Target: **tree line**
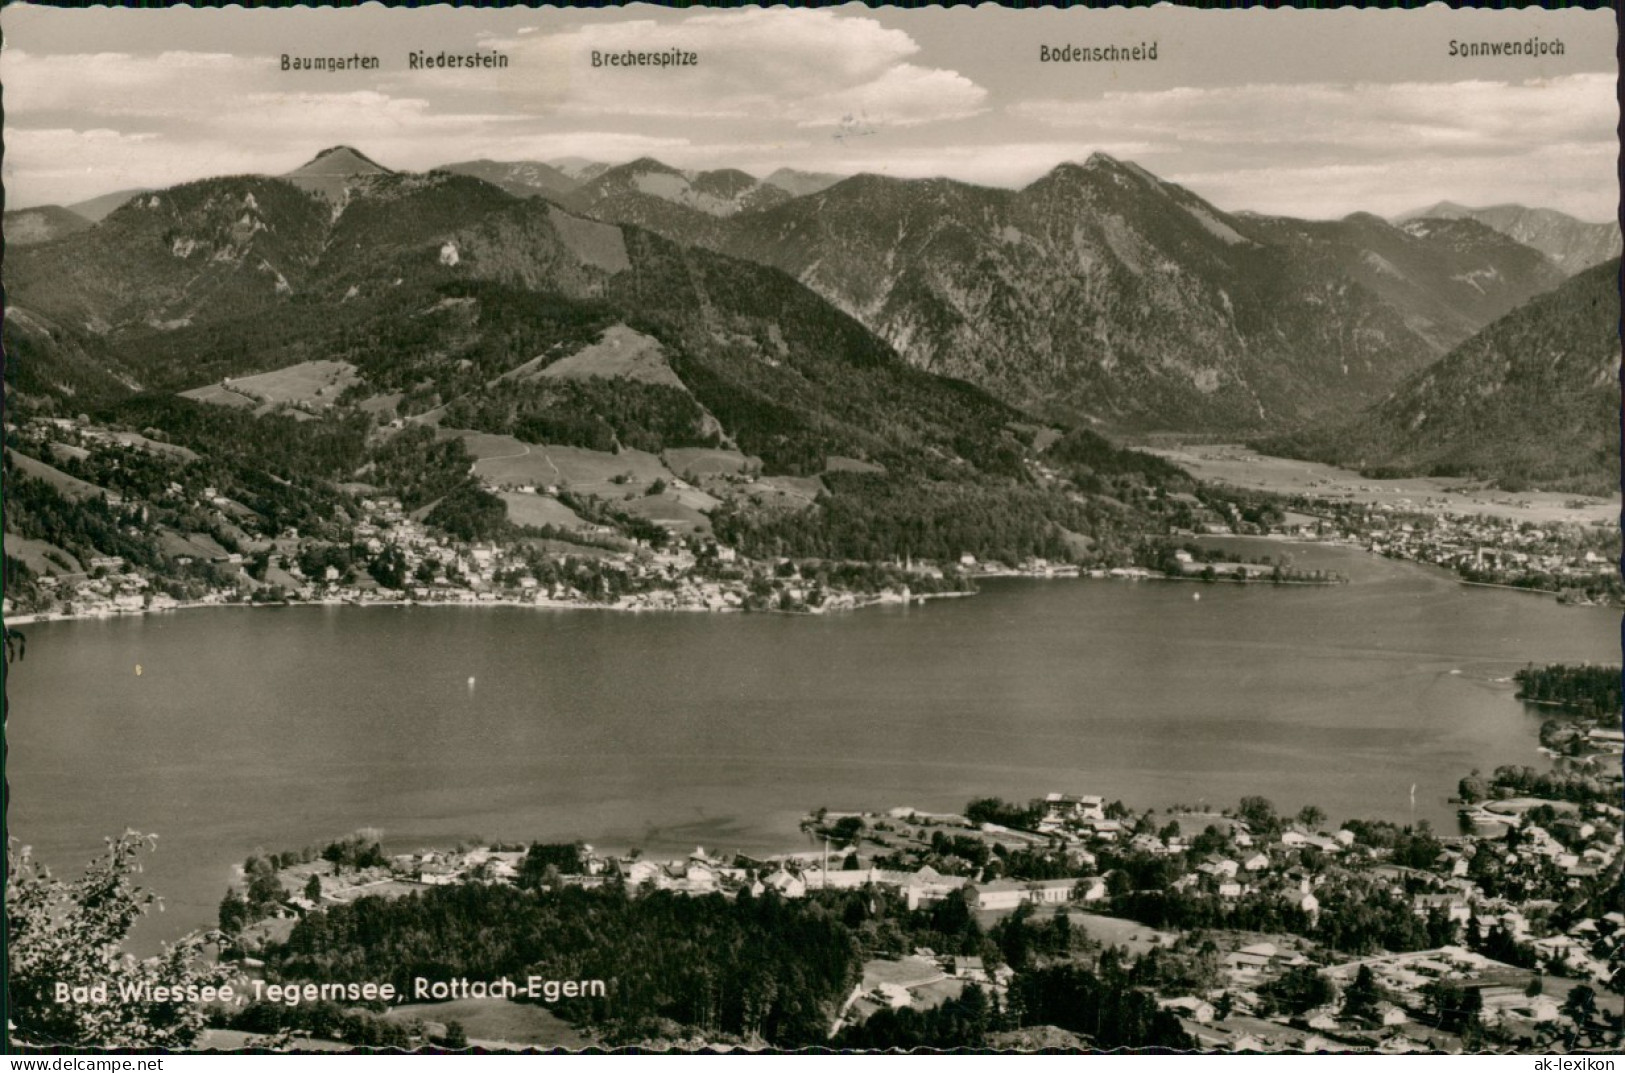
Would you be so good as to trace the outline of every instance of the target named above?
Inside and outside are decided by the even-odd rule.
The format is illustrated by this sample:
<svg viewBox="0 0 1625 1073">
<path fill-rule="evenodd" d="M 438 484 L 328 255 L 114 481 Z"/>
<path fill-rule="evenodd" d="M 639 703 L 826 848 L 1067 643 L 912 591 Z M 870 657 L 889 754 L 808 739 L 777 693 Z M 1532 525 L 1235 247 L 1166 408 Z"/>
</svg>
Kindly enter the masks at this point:
<svg viewBox="0 0 1625 1073">
<path fill-rule="evenodd" d="M 1514 679 L 1518 686 L 1518 697 L 1530 702 L 1554 705 L 1565 711 L 1582 716 L 1619 716 L 1622 709 L 1622 669 L 1618 666 L 1552 664 L 1540 667 L 1528 666 L 1514 673 Z"/>
<path fill-rule="evenodd" d="M 404 989 L 413 977 L 490 979 L 499 976 L 605 980 L 607 997 L 564 998 L 552 1007 L 569 1021 L 598 1030 L 607 1040 L 631 1040 L 662 1036 L 667 1023 L 789 1047 L 823 1042 L 833 1009 L 858 976 L 858 946 L 846 927 L 814 903 L 744 895 L 734 900 L 657 891 L 630 897 L 620 883 L 597 889 L 522 890 L 500 885 L 462 884 L 436 888 L 394 899 L 366 898 L 306 915 L 284 943 L 267 951 L 267 965 L 283 978 L 322 982 L 355 979 L 391 980 Z"/>
</svg>

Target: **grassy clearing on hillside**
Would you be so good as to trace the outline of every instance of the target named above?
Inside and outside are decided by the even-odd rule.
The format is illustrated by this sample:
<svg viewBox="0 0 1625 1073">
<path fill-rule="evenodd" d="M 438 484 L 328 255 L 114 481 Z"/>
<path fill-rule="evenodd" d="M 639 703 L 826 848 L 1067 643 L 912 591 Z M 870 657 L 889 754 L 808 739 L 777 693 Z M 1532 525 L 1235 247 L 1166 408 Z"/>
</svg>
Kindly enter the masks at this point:
<svg viewBox="0 0 1625 1073">
<path fill-rule="evenodd" d="M 1118 946 L 1126 949 L 1136 956 L 1141 956 L 1154 947 L 1171 945 L 1177 937 L 1173 933 L 1156 930 L 1134 921 L 1091 913 L 1073 911 L 1068 914 L 1074 928 L 1079 928 L 1093 940 L 1107 946 Z"/>
<path fill-rule="evenodd" d="M 703 513 L 684 505 L 673 495 L 667 493 L 642 497 L 629 502 L 622 502 L 614 505 L 634 516 L 641 517 L 672 530 L 685 533 L 710 532 L 710 521 Z"/>
<path fill-rule="evenodd" d="M 216 384 L 180 392 L 179 397 L 209 404 L 227 406 L 243 409 L 253 409 L 259 405 L 254 399 Z"/>
<path fill-rule="evenodd" d="M 580 559 L 607 559 L 616 556 L 619 551 L 606 547 L 573 543 L 568 541 L 543 538 L 528 538 L 522 542 L 540 555 L 552 557 L 574 557 Z M 601 542 L 612 542 L 622 551 L 631 550 L 631 542 L 619 538 L 597 537 Z"/>
<path fill-rule="evenodd" d="M 133 447 L 144 450 L 150 453 L 167 455 L 187 461 L 193 461 L 200 457 L 197 453 L 183 446 L 150 439 L 138 433 L 125 431 L 118 431 L 104 434 L 110 439 L 129 447 Z"/>
<path fill-rule="evenodd" d="M 906 988 L 919 986 L 933 982 L 943 977 L 943 970 L 935 961 L 916 955 L 909 955 L 896 960 L 874 959 L 864 963 L 862 985 L 865 992 L 883 984 L 890 984 Z"/>
<path fill-rule="evenodd" d="M 159 547 L 167 556 L 185 556 L 204 559 L 224 558 L 229 552 L 209 534 L 184 534 L 172 529 L 164 528 L 159 531 Z"/>
<path fill-rule="evenodd" d="M 346 389 L 359 382 L 355 367 L 347 362 L 316 359 L 264 373 L 230 379 L 179 393 L 180 397 L 212 404 L 255 409 L 262 413 L 282 407 L 295 407 L 294 416 L 301 416 L 298 409 L 321 410 L 330 407 Z"/>
<path fill-rule="evenodd" d="M 48 464 L 8 449 L 7 453 L 23 474 L 45 481 L 68 499 L 75 500 L 91 499 L 109 494 L 106 489 L 74 477 Z"/>
<path fill-rule="evenodd" d="M 736 451 L 713 448 L 668 448 L 662 456 L 671 470 L 679 475 L 692 474 L 697 477 L 717 475 L 734 475 L 761 468 L 761 460 Z"/>
<path fill-rule="evenodd" d="M 665 494 L 684 507 L 707 513 L 719 507 L 722 503 L 721 499 L 697 488 L 688 487 L 682 488 L 672 487 Z"/>
<path fill-rule="evenodd" d="M 26 538 L 6 531 L 3 538 L 5 555 L 22 562 L 37 575 L 60 575 L 68 573 L 84 573 L 84 567 L 77 559 L 65 550 L 45 541 Z M 66 566 L 53 560 L 50 555 L 65 560 Z"/>
<path fill-rule="evenodd" d="M 672 370 L 658 341 L 620 323 L 605 330 L 598 342 L 546 366 L 537 373 L 540 377 L 558 379 L 621 378 L 670 386 L 686 391 L 686 387 Z"/>
<path fill-rule="evenodd" d="M 405 1022 L 415 1018 L 444 1024 L 450 1021 L 461 1022 L 471 1042 L 476 1045 L 481 1041 L 502 1042 L 537 1048 L 557 1047 L 579 1049 L 590 1045 L 590 1041 L 542 1005 L 516 1003 L 499 998 L 453 1000 L 448 1002 L 411 1004 L 394 1007 L 385 1014 L 387 1019 Z"/>
<path fill-rule="evenodd" d="M 622 272 L 631 266 L 622 230 L 618 226 L 580 218 L 550 206 L 549 219 L 560 240 L 580 261 L 612 274 Z"/>
<path fill-rule="evenodd" d="M 811 506 L 826 489 L 821 479 L 816 477 L 775 476 L 760 478 L 750 486 L 749 493 L 751 500 L 765 507 L 794 510 L 804 509 Z"/>
<path fill-rule="evenodd" d="M 685 468 L 679 471 L 697 477 L 703 491 L 695 490 L 708 501 L 702 504 L 687 498 L 679 498 L 685 505 L 710 512 L 724 502 L 742 502 L 767 511 L 795 513 L 811 508 L 819 496 L 828 490 L 820 477 L 794 477 L 790 476 L 756 477 L 742 483 L 729 476 L 714 474 L 695 474 L 693 470 Z M 687 497 L 690 493 L 679 490 L 679 497 Z"/>
<path fill-rule="evenodd" d="M 206 1029 L 198 1039 L 195 1049 L 199 1051 L 236 1051 L 263 1044 L 266 1039 L 265 1034 L 232 1029 Z M 287 1042 L 285 1049 L 291 1052 L 346 1052 L 354 1049 L 353 1045 L 330 1040 L 299 1037 Z"/>
<path fill-rule="evenodd" d="M 289 404 L 313 406 L 320 408 L 330 405 L 346 389 L 358 381 L 355 367 L 346 361 L 315 360 L 300 363 L 267 373 L 232 379 L 229 386 L 233 390 L 270 404 Z"/>
<path fill-rule="evenodd" d="M 853 472 L 882 474 L 886 472 L 885 466 L 857 459 L 831 455 L 826 459 L 825 472 Z"/>
<path fill-rule="evenodd" d="M 378 415 L 381 421 L 395 420 L 399 405 L 405 397 L 405 392 L 394 392 L 372 396 L 361 401 L 357 406 L 361 411 Z"/>
<path fill-rule="evenodd" d="M 47 446 L 55 462 L 83 461 L 91 456 L 87 449 L 71 445 L 58 443 L 51 443 Z"/>
<path fill-rule="evenodd" d="M 499 496 L 506 505 L 508 520 L 516 525 L 540 527 L 549 526 L 568 529 L 578 528 L 586 524 L 575 512 L 557 500 L 547 496 L 515 492 L 499 492 Z"/>
<path fill-rule="evenodd" d="M 455 429 L 437 429 L 437 439 L 461 438 L 469 454 L 477 461 L 514 456 L 526 456 L 539 449 L 512 436 Z"/>
<path fill-rule="evenodd" d="M 464 434 L 471 453 L 476 452 L 476 438 L 480 459 L 473 468 L 476 475 L 493 484 L 549 486 L 568 486 L 572 491 L 618 499 L 628 491 L 641 492 L 658 479 L 671 480 L 674 475 L 653 454 L 625 449 L 618 454 L 571 447 L 526 445 L 511 437 L 497 437 L 484 434 Z M 495 452 L 496 441 L 506 441 L 518 449 L 505 453 Z"/>
</svg>

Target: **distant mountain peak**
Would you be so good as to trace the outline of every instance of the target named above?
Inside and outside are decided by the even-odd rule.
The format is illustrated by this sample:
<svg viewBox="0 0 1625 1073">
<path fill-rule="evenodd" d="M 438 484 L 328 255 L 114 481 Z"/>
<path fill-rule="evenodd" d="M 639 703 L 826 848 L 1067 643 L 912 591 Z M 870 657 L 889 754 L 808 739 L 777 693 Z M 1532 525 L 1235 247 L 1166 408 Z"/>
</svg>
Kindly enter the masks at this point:
<svg viewBox="0 0 1625 1073">
<path fill-rule="evenodd" d="M 308 162 L 288 175 L 393 174 L 392 170 L 377 163 L 358 150 L 346 145 L 338 145 L 320 151 Z"/>
<path fill-rule="evenodd" d="M 821 191 L 841 181 L 843 176 L 837 174 L 808 172 L 782 166 L 762 180 L 765 184 L 777 187 L 796 197 L 803 196 Z"/>
<path fill-rule="evenodd" d="M 536 161 L 499 161 L 483 159 L 441 165 L 434 170 L 474 177 L 493 184 L 515 196 L 523 198 L 542 196 L 558 200 L 580 185 L 578 181 L 552 165 Z"/>
<path fill-rule="evenodd" d="M 391 175 L 393 171 L 380 165 L 352 147 L 341 145 L 324 149 L 303 166 L 286 173 L 282 177 L 309 193 L 318 195 L 336 203 L 342 203 L 351 180 L 361 177 Z"/>
<path fill-rule="evenodd" d="M 1070 161 L 1058 164 L 1033 185 L 1060 183 L 1077 183 L 1099 186 L 1103 181 L 1119 187 L 1138 184 L 1167 195 L 1171 188 L 1155 175 L 1133 162 L 1121 160 L 1101 151 L 1094 151 L 1081 163 Z"/>
<path fill-rule="evenodd" d="M 1121 160 L 1103 151 L 1093 151 L 1081 163 L 1077 161 L 1064 161 L 1058 164 L 1047 173 L 1046 178 L 1097 176 L 1105 175 L 1120 176 L 1132 174 L 1154 182 L 1157 178 L 1133 163 Z"/>
<path fill-rule="evenodd" d="M 687 173 L 650 156 L 643 156 L 612 170 L 630 173 L 646 173 L 653 172 L 677 175 L 686 175 Z"/>
<path fill-rule="evenodd" d="M 746 179 L 752 182 L 762 182 L 753 174 L 743 169 L 732 167 L 724 167 L 691 174 L 706 176 L 712 176 L 725 177 L 729 179 Z"/>
<path fill-rule="evenodd" d="M 612 165 L 576 156 L 549 158 L 545 163 L 574 179 L 585 182 L 609 170 Z"/>
<path fill-rule="evenodd" d="M 656 203 L 664 203 L 717 219 L 772 206 L 791 198 L 792 194 L 777 185 L 766 184 L 749 173 L 733 167 L 706 171 L 680 169 L 646 156 L 609 169 L 583 185 L 568 198 L 570 206 L 591 216 L 603 212 L 606 205 L 619 206 L 608 210 L 621 222 L 634 222 L 648 227 L 661 220 L 660 226 L 682 228 L 684 241 L 700 242 L 710 225 L 691 219 L 684 221 Z"/>
<path fill-rule="evenodd" d="M 1404 218 L 1416 218 L 1460 215 L 1474 211 L 1466 206 L 1449 200 L 1442 200 L 1427 208 L 1404 214 Z"/>
<path fill-rule="evenodd" d="M 1098 164 L 1094 167 L 1071 161 L 1066 161 L 1056 165 L 1032 183 L 1032 188 L 1052 184 L 1070 182 L 1074 183 L 1084 181 L 1090 174 L 1098 174 L 1101 170 Z"/>
<path fill-rule="evenodd" d="M 1588 222 L 1555 210 L 1512 204 L 1502 204 L 1485 207 L 1472 207 L 1442 200 L 1431 207 L 1407 213 L 1395 218 L 1395 223 L 1408 225 L 1420 220 L 1462 220 L 1475 221 L 1545 254 L 1566 274 L 1571 275 L 1618 255 L 1621 250 L 1621 232 L 1616 221 Z"/>
</svg>

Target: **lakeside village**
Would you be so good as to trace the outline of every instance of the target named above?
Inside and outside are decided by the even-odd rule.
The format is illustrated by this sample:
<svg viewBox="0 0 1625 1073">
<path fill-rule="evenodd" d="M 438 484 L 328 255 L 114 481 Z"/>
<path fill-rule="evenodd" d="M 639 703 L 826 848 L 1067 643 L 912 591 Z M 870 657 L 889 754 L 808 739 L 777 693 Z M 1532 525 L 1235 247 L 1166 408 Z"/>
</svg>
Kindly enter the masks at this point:
<svg viewBox="0 0 1625 1073">
<path fill-rule="evenodd" d="M 1560 602 L 1577 605 L 1619 605 L 1625 592 L 1617 559 L 1619 553 L 1617 526 L 1606 524 L 1588 527 L 1570 524 L 1522 522 L 1515 524 L 1481 515 L 1468 516 L 1420 511 L 1406 504 L 1365 504 L 1325 501 L 1312 506 L 1333 529 L 1353 535 L 1370 552 L 1392 558 L 1434 565 L 1454 572 L 1465 582 L 1556 593 Z"/>
<path fill-rule="evenodd" d="M 374 906 L 410 895 L 503 887 L 557 897 L 624 890 L 633 903 L 667 896 L 824 906 L 863 936 L 851 978 L 831 995 L 828 1038 L 849 1046 L 978 1045 L 1015 1048 L 1174 1045 L 1210 1052 L 1456 1053 L 1466 1050 L 1618 1051 L 1625 998 L 1625 913 L 1621 913 L 1621 735 L 1616 714 L 1568 704 L 1541 735 L 1559 766 L 1545 774 L 1514 765 L 1461 779 L 1462 834 L 1356 819 L 1335 827 L 1312 805 L 1289 817 L 1258 796 L 1222 812 L 1177 807 L 1142 813 L 1088 794 L 1054 793 L 1023 806 L 982 798 L 959 814 L 815 811 L 802 821 L 815 849 L 763 857 L 695 852 L 673 860 L 603 853 L 583 844 L 465 846 L 385 856 L 376 830 L 316 850 L 253 856 L 220 908 L 228 960 L 246 977 L 310 980 L 324 942 L 368 928 L 380 950 L 410 949 Z M 1147 1026 L 1139 1035 L 1115 1035 L 1038 996 L 1078 974 L 1118 984 L 1143 1001 Z M 1619 668 L 1555 668 L 1520 673 L 1525 698 L 1573 696 L 1575 680 L 1589 681 L 1617 700 Z M 678 1018 L 663 1037 L 700 1046 L 742 1041 Z M 943 1036 L 943 1025 L 969 1016 L 986 1034 Z M 445 1030 L 432 1007 L 417 1009 L 430 1042 Z M 216 1017 L 221 1026 L 262 1024 L 263 1013 Z M 612 981 L 598 1023 L 612 1016 L 618 984 Z M 534 1039 L 487 1039 L 488 1046 L 536 1044 Z M 454 1038 L 479 1037 L 476 1027 L 457 1024 Z M 400 914 L 421 927 L 426 907 Z"/>
<path fill-rule="evenodd" d="M 354 507 L 338 509 L 320 532 L 264 531 L 265 519 L 215 486 L 170 482 L 163 492 L 138 501 L 74 475 L 140 473 L 158 460 L 196 460 L 192 451 L 133 432 L 101 429 L 80 419 L 46 418 L 7 428 L 7 471 L 54 488 L 62 503 L 29 504 L 52 517 L 51 532 L 64 527 L 98 548 L 123 547 L 127 553 L 76 556 L 48 541 L 7 529 L 5 617 L 16 624 L 60 618 L 105 617 L 198 606 L 268 604 L 470 604 L 646 610 L 828 612 L 975 592 L 977 579 L 1003 575 L 1328 584 L 1344 578 L 1271 561 L 1232 562 L 1219 552 L 1176 541 L 1204 534 L 1268 532 L 1215 490 L 1166 495 L 1169 533 L 1151 534 L 1138 547 L 1098 561 L 1065 562 L 1033 557 L 1011 562 L 985 561 L 968 552 L 942 563 L 910 558 L 885 562 L 753 559 L 713 538 L 702 514 L 689 510 L 648 518 L 628 516 L 609 498 L 561 485 L 494 483 L 487 491 L 547 509 L 548 524 L 511 526 L 502 538 L 460 539 L 426 507 L 408 511 L 399 499 L 358 484 L 348 488 Z M 633 490 L 624 473 L 604 482 L 623 496 L 688 496 L 702 504 L 719 502 L 696 485 L 670 474 Z M 707 478 L 746 495 L 759 477 L 743 472 Z M 171 521 L 156 525 L 155 510 Z"/>
<path fill-rule="evenodd" d="M 58 618 L 100 617 L 223 604 L 378 603 L 476 604 L 652 610 L 825 612 L 975 592 L 977 578 L 1006 575 L 1322 584 L 1345 581 L 1333 573 L 1293 569 L 1290 555 L 1245 562 L 1197 542 L 1200 537 L 1259 536 L 1359 546 L 1377 554 L 1445 567 L 1466 581 L 1548 591 L 1576 604 L 1618 602 L 1622 593 L 1610 529 L 1450 515 L 1404 502 L 1368 504 L 1301 498 L 1288 501 L 1218 485 L 1165 494 L 1168 533 L 1151 535 L 1115 561 L 980 561 L 969 552 L 948 563 L 910 560 L 876 563 L 750 559 L 715 539 L 693 519 L 624 525 L 592 497 L 574 497 L 579 514 L 556 504 L 571 526 L 521 530 L 512 540 L 460 540 L 387 495 L 357 493 L 355 517 L 341 512 L 324 534 L 258 533 L 255 513 L 212 487 L 188 488 L 172 483 L 163 499 L 164 510 L 189 520 L 188 526 L 148 528 L 150 511 L 15 449 L 20 445 L 67 464 L 91 449 L 141 465 L 154 449 L 182 450 L 129 432 L 112 432 L 54 419 L 8 429 L 7 463 L 23 475 L 46 480 L 125 538 L 129 553 L 76 557 L 44 541 L 7 531 L 5 617 L 14 624 Z M 497 492 L 536 499 L 571 499 L 567 490 L 515 486 Z M 694 491 L 680 478 L 671 479 L 676 494 Z"/>
<path fill-rule="evenodd" d="M 360 500 L 368 518 L 353 525 L 353 545 L 303 540 L 293 529 L 267 542 L 243 541 L 248 553 L 219 550 L 207 562 L 227 582 L 178 595 L 154 586 L 143 572 L 116 556 L 89 560 L 90 573 L 36 579 L 56 597 L 51 611 L 32 613 L 35 620 L 63 617 L 95 617 L 202 606 L 240 604 L 395 604 L 408 603 L 704 611 L 771 610 L 813 612 L 852 609 L 869 603 L 904 602 L 912 595 L 907 585 L 868 593 L 862 587 L 871 572 L 850 565 L 805 576 L 781 563 L 765 573 L 727 547 L 708 540 L 680 541 L 655 549 L 645 541 L 616 541 L 609 526 L 595 526 L 579 536 L 603 542 L 556 555 L 531 543 L 459 542 L 406 515 L 397 500 L 383 497 Z M 938 570 L 916 598 L 937 593 L 930 581 L 948 582 L 944 592 L 970 591 L 968 575 L 945 576 Z M 175 561 L 184 568 L 197 559 L 182 555 Z"/>
</svg>

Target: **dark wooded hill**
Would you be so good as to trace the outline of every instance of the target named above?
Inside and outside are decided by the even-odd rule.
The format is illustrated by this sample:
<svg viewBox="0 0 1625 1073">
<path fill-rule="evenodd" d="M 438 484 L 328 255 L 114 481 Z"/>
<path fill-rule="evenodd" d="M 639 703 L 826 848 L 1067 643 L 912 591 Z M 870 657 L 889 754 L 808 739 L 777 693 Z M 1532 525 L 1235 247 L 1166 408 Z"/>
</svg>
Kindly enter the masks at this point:
<svg viewBox="0 0 1625 1073">
<path fill-rule="evenodd" d="M 54 204 L 32 208 L 4 212 L 3 228 L 6 245 L 13 248 L 46 242 L 90 228 L 92 221 L 68 209 Z"/>
<path fill-rule="evenodd" d="M 1351 422 L 1262 441 L 1263 450 L 1353 466 L 1376 476 L 1427 474 L 1491 479 L 1510 489 L 1534 487 L 1610 495 L 1620 490 L 1619 322 L 1620 318 L 1619 259 L 1585 270 L 1560 287 L 1502 317 Z"/>
</svg>

